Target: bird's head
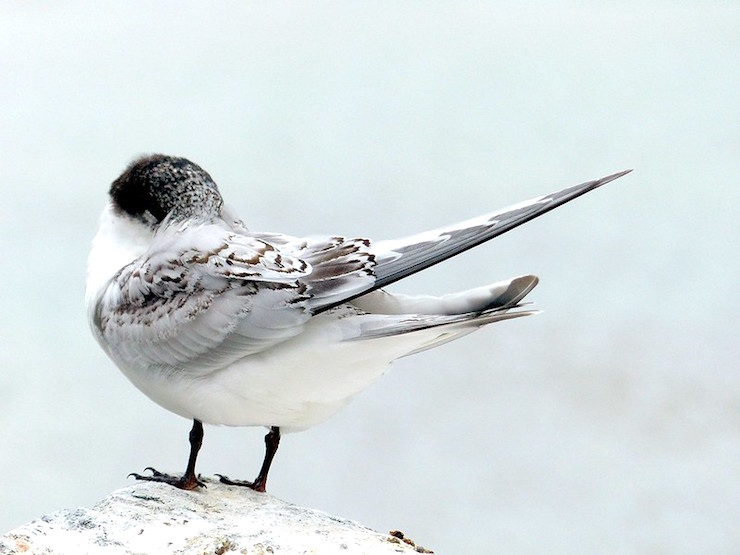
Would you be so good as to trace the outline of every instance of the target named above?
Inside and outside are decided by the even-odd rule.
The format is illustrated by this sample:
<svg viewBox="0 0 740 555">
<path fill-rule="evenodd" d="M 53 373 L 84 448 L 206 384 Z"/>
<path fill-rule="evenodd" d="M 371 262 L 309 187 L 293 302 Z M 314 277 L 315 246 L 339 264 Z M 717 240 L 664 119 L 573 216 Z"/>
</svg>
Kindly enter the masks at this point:
<svg viewBox="0 0 740 555">
<path fill-rule="evenodd" d="M 212 220 L 220 216 L 223 201 L 216 184 L 208 173 L 196 164 L 184 158 L 155 154 L 142 157 L 132 162 L 120 176 L 112 183 L 109 193 L 113 210 L 119 215 L 130 217 L 154 228 L 160 225 L 166 218 L 171 221 L 180 221 L 188 219 Z"/>
<path fill-rule="evenodd" d="M 146 252 L 155 236 L 164 229 L 172 229 L 168 224 L 182 225 L 211 223 L 221 218 L 223 201 L 215 183 L 208 173 L 199 166 L 187 159 L 157 154 L 142 157 L 134 161 L 112 184 L 109 191 L 110 199 L 101 217 L 99 230 L 94 239 L 88 262 L 87 291 L 86 296 L 89 306 L 120 269 Z"/>
</svg>

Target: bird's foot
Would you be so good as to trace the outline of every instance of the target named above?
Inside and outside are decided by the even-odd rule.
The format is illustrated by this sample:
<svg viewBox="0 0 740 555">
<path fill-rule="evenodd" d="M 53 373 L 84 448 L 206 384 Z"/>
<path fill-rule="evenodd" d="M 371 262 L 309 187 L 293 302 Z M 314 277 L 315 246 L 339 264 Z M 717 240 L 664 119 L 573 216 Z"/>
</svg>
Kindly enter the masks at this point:
<svg viewBox="0 0 740 555">
<path fill-rule="evenodd" d="M 158 471 L 151 467 L 147 467 L 144 471 L 151 471 L 153 475 L 142 475 L 135 473 L 128 474 L 138 480 L 165 483 L 184 490 L 192 490 L 201 487 L 206 487 L 206 485 L 202 482 L 193 474 L 188 475 L 187 473 L 180 477 L 169 475 Z"/>
<path fill-rule="evenodd" d="M 259 478 L 254 481 L 240 480 L 232 480 L 225 476 L 218 474 L 214 474 L 219 477 L 220 482 L 227 485 L 246 487 L 258 492 L 266 492 L 266 480 L 260 480 Z"/>
</svg>

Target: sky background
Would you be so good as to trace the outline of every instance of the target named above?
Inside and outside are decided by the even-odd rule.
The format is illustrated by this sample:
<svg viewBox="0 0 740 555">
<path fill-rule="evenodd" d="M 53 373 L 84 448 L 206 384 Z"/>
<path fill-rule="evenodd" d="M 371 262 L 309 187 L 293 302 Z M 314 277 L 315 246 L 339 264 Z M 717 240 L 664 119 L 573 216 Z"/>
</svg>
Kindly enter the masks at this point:
<svg viewBox="0 0 740 555">
<path fill-rule="evenodd" d="M 307 432 L 285 436 L 271 473 L 269 492 L 286 500 L 354 519 L 381 531 L 398 529 L 438 553 L 736 553 L 740 547 L 740 222 L 740 4 L 733 2 L 551 2 L 223 2 L 207 8 L 188 2 L 63 3 L 7 2 L 0 5 L 0 287 L 0 476 L 0 533 L 53 510 L 93 505 L 147 465 L 174 472 L 185 469 L 190 423 L 158 407 L 126 381 L 91 338 L 83 303 L 86 257 L 110 183 L 139 153 L 160 152 L 188 157 L 210 171 L 227 201 L 252 229 L 302 234 L 333 233 L 389 239 L 454 222 L 629 167 L 635 172 L 472 251 L 393 286 L 392 291 L 441 294 L 531 272 L 541 277 L 530 298 L 542 312 L 539 316 L 497 324 L 441 348 L 405 359 L 332 420 Z M 199 472 L 252 479 L 262 459 L 264 430 L 206 427 Z"/>
</svg>

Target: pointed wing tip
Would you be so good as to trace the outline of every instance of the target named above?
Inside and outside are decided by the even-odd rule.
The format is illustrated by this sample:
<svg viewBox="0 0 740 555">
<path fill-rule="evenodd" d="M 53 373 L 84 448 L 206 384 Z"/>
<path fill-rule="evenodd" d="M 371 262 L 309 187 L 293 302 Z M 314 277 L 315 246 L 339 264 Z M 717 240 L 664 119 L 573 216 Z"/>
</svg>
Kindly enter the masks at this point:
<svg viewBox="0 0 740 555">
<path fill-rule="evenodd" d="M 630 173 L 634 170 L 632 169 L 627 169 L 604 177 L 600 179 L 596 180 L 595 184 L 597 187 L 613 181 Z"/>
</svg>

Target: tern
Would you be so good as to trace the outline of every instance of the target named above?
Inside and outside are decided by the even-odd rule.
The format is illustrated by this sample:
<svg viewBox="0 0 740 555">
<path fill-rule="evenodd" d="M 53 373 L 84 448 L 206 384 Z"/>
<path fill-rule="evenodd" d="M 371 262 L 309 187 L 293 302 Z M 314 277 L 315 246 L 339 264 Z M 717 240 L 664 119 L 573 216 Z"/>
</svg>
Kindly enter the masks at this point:
<svg viewBox="0 0 740 555">
<path fill-rule="evenodd" d="M 138 389 L 163 408 L 192 421 L 188 466 L 182 476 L 169 475 L 148 467 L 147 475 L 133 474 L 136 479 L 167 483 L 185 490 L 205 486 L 196 473 L 196 460 L 203 441 L 203 424 L 267 427 L 265 459 L 255 481 L 220 479 L 223 483 L 265 491 L 269 469 L 283 433 L 304 430 L 323 422 L 384 373 L 394 360 L 455 340 L 485 325 L 535 313 L 521 301 L 539 283 L 535 275 L 525 275 L 445 296 L 411 296 L 388 293 L 386 286 L 476 246 L 628 173 L 623 171 L 456 224 L 400 239 L 375 241 L 363 237 L 325 236 L 294 237 L 279 233 L 252 232 L 225 204 L 213 179 L 203 168 L 185 158 L 156 154 L 135 159 L 112 184 L 88 260 L 86 305 L 92 333 L 109 357 Z"/>
</svg>

